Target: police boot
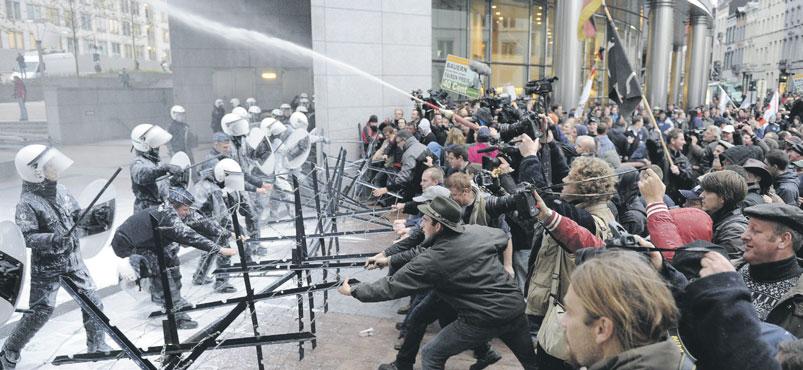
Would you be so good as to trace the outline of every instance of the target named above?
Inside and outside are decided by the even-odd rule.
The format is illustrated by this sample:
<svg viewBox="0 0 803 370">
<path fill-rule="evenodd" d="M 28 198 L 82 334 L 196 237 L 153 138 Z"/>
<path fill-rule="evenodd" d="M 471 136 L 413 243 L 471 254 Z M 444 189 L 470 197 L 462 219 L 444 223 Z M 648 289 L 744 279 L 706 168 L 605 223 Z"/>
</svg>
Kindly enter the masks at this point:
<svg viewBox="0 0 803 370">
<path fill-rule="evenodd" d="M 17 363 L 19 359 L 19 354 L 14 354 L 3 350 L 0 354 L 0 370 L 15 369 Z"/>
<path fill-rule="evenodd" d="M 237 291 L 238 290 L 227 281 L 225 280 L 216 280 L 214 286 L 214 291 L 218 293 L 232 293 Z"/>
<path fill-rule="evenodd" d="M 190 316 L 185 313 L 177 313 L 176 316 L 176 326 L 178 329 L 185 330 L 194 329 L 198 327 L 198 323 L 190 318 Z"/>
<path fill-rule="evenodd" d="M 208 284 L 214 281 L 213 277 L 208 276 L 212 266 L 216 260 L 217 256 L 209 254 L 201 256 L 198 267 L 196 271 L 193 275 L 192 283 L 195 285 L 203 285 Z"/>
<path fill-rule="evenodd" d="M 88 345 L 88 349 L 87 350 L 88 353 L 99 352 L 109 352 L 113 350 L 105 341 L 102 341 L 96 344 Z"/>
</svg>

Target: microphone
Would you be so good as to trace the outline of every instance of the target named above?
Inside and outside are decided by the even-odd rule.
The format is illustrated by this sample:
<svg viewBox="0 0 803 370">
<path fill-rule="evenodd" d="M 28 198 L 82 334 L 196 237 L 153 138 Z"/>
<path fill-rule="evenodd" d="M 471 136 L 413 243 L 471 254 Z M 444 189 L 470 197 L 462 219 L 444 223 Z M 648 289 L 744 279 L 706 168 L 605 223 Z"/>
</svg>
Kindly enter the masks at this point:
<svg viewBox="0 0 803 370">
<path fill-rule="evenodd" d="M 480 75 L 484 75 L 487 76 L 491 75 L 491 69 L 488 65 L 478 61 L 471 60 L 469 63 L 469 68 L 474 71 Z"/>
</svg>

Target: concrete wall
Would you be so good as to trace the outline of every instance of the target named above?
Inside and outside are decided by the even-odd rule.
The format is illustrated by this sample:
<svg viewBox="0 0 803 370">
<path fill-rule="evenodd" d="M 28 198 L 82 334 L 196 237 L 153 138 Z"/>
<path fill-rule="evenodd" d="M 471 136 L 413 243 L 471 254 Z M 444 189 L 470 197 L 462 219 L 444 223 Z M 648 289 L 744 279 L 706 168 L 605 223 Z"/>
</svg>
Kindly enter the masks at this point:
<svg viewBox="0 0 803 370">
<path fill-rule="evenodd" d="M 352 65 L 384 80 L 406 91 L 430 88 L 432 81 L 431 73 L 432 11 L 431 0 L 396 1 L 392 0 L 312 0 L 312 29 L 313 49 L 317 52 Z M 379 115 L 380 120 L 391 116 L 394 107 L 403 107 L 408 117 L 412 103 L 409 98 L 393 90 L 355 74 L 327 64 L 321 59 L 314 62 L 314 83 L 316 98 L 316 125 L 323 128 L 327 136 L 336 141 L 357 139 L 357 123 L 365 123 L 371 114 Z M 343 144 L 352 159 L 359 154 L 358 144 Z M 330 147 L 340 145 L 334 142 Z"/>
<path fill-rule="evenodd" d="M 278 107 L 282 103 L 289 103 L 293 97 L 302 92 L 312 93 L 312 60 L 308 58 L 294 57 L 285 51 L 261 45 L 242 45 L 195 30 L 171 17 L 170 22 L 171 51 L 175 102 L 187 108 L 188 120 L 203 141 L 211 138 L 210 113 L 215 99 L 220 98 L 227 102 L 234 96 L 244 104 L 247 97 L 254 97 L 263 111 Z M 287 40 L 306 47 L 312 47 L 309 0 L 288 1 L 270 0 L 236 0 L 226 1 L 204 0 L 171 0 L 171 4 L 196 14 L 231 26 L 249 29 Z M 263 71 L 275 71 L 279 77 L 275 80 L 264 80 L 260 77 Z"/>
<path fill-rule="evenodd" d="M 44 94 L 47 114 L 49 134 L 55 144 L 70 145 L 89 143 L 105 140 L 127 138 L 135 125 L 142 123 L 157 123 L 165 127 L 169 121 L 169 108 L 173 105 L 172 88 L 125 89 L 121 87 L 89 88 L 81 87 L 45 87 Z"/>
</svg>

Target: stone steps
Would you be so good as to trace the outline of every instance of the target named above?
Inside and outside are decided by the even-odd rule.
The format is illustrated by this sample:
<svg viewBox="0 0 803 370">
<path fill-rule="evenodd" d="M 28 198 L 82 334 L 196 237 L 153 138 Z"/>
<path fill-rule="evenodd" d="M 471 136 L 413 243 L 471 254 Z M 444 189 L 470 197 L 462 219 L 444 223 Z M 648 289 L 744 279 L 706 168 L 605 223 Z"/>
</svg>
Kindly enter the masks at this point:
<svg viewBox="0 0 803 370">
<path fill-rule="evenodd" d="M 40 144 L 46 144 L 50 142 L 48 131 L 47 122 L 41 121 L 31 121 L 27 122 L 0 122 L 0 150 L 16 150 L 26 145 L 39 143 Z"/>
</svg>

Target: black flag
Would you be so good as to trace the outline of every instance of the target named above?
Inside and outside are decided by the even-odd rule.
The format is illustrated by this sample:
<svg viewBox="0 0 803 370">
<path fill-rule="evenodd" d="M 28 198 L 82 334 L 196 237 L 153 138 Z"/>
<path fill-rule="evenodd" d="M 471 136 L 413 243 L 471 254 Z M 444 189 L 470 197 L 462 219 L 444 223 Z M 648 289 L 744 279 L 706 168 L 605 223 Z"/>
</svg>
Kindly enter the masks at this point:
<svg viewBox="0 0 803 370">
<path fill-rule="evenodd" d="M 642 98 L 642 92 L 640 82 L 627 57 L 618 34 L 609 20 L 607 27 L 607 42 L 606 46 L 607 54 L 607 66 L 609 89 L 609 98 L 618 104 L 621 116 L 629 119 L 632 115 L 632 113 Z"/>
</svg>

